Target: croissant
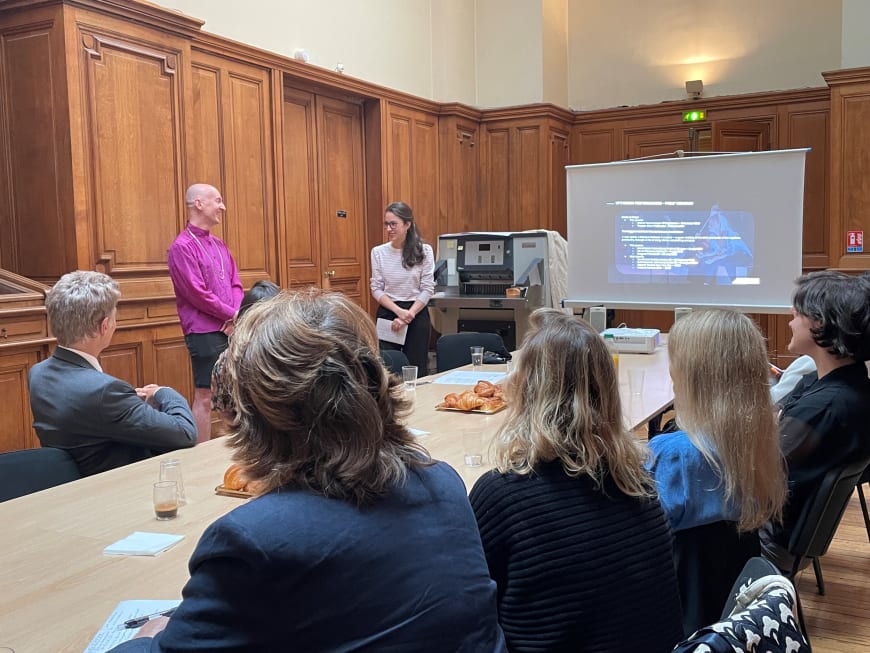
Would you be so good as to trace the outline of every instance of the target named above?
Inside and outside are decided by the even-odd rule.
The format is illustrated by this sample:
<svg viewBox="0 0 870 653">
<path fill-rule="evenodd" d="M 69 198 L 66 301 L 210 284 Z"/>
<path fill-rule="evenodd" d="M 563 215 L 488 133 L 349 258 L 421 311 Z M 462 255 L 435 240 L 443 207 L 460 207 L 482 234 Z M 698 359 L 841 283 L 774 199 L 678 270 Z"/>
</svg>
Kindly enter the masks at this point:
<svg viewBox="0 0 870 653">
<path fill-rule="evenodd" d="M 455 393 L 449 393 L 444 397 L 444 401 L 443 403 L 444 407 L 453 408 L 458 408 L 459 396 Z"/>
<path fill-rule="evenodd" d="M 505 405 L 505 401 L 501 398 L 492 397 L 484 400 L 484 404 L 480 408 L 488 412 L 493 412 L 501 408 Z"/>
<path fill-rule="evenodd" d="M 248 482 L 243 475 L 243 470 L 241 465 L 234 463 L 229 466 L 225 472 L 224 476 L 223 485 L 227 489 L 239 491 L 244 491 Z"/>
<path fill-rule="evenodd" d="M 484 380 L 480 380 L 474 387 L 473 392 L 479 396 L 485 398 L 492 397 L 495 391 L 495 385 L 490 382 Z"/>
<path fill-rule="evenodd" d="M 463 410 L 473 410 L 482 406 L 484 402 L 484 398 L 478 396 L 472 391 L 465 391 L 460 395 L 457 407 Z"/>
</svg>

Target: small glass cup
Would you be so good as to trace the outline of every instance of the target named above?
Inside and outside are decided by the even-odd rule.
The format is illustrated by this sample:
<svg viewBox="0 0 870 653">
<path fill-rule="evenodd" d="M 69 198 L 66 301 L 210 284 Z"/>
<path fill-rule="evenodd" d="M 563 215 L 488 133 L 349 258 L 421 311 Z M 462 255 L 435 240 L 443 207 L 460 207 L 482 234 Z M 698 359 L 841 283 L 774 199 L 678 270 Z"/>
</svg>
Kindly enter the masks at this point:
<svg viewBox="0 0 870 653">
<path fill-rule="evenodd" d="M 160 481 L 153 484 L 153 504 L 157 520 L 170 520 L 176 518 L 178 511 L 178 498 L 177 483 L 174 481 Z"/>
<path fill-rule="evenodd" d="M 464 465 L 471 467 L 480 467 L 483 462 L 483 434 L 481 429 L 464 429 L 462 433 L 462 437 L 464 457 Z"/>
<path fill-rule="evenodd" d="M 178 500 L 179 507 L 186 504 L 186 498 L 183 481 L 181 463 L 180 459 L 168 459 L 160 461 L 159 481 L 173 481 L 177 482 Z"/>
<path fill-rule="evenodd" d="M 418 374 L 418 366 L 402 366 L 402 372 L 404 384 L 404 389 L 407 391 L 412 391 L 416 389 L 417 378 Z"/>
<path fill-rule="evenodd" d="M 483 360 L 484 346 L 470 346 L 471 360 L 474 372 L 479 372 L 483 364 Z"/>
<path fill-rule="evenodd" d="M 643 392 L 645 376 L 645 370 L 641 369 L 632 369 L 634 368 L 628 370 L 628 376 L 629 390 L 632 397 L 640 397 Z"/>
</svg>

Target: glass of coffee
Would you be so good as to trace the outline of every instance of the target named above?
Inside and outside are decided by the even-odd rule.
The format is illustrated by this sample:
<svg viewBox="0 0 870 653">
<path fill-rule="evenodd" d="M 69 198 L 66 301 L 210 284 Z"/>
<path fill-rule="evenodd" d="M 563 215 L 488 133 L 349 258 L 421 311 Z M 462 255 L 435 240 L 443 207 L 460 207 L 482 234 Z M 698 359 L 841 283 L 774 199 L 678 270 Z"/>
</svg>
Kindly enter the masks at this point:
<svg viewBox="0 0 870 653">
<path fill-rule="evenodd" d="M 153 504 L 157 520 L 168 520 L 173 519 L 177 516 L 178 510 L 178 487 L 176 481 L 160 481 L 153 484 Z"/>
</svg>

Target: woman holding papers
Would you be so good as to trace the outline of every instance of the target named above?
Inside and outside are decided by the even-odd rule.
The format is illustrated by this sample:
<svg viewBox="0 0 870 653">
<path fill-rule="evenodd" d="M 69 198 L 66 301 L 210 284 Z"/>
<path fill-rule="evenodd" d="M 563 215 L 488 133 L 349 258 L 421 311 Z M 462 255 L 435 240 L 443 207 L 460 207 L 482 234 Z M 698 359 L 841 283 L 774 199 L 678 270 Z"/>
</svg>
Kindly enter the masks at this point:
<svg viewBox="0 0 870 653">
<path fill-rule="evenodd" d="M 230 443 L 247 477 L 258 485 L 260 495 L 208 526 L 189 561 L 190 578 L 182 592 L 183 600 L 160 634 L 122 645 L 115 651 L 384 651 L 505 653 L 506 649 L 496 614 L 496 585 L 489 576 L 479 536 L 463 481 L 449 465 L 432 460 L 401 422 L 410 408 L 399 378 L 389 375 L 381 362 L 374 326 L 363 310 L 342 294 L 312 291 L 284 294 L 256 303 L 239 323 L 228 345 L 225 367 L 237 411 Z"/>
<path fill-rule="evenodd" d="M 470 494 L 490 572 L 498 586 L 499 618 L 511 653 L 576 651 L 616 653 L 642 651 L 646 653 L 669 652 L 682 637 L 680 602 L 673 564 L 670 532 L 651 479 L 643 468 L 644 448 L 624 429 L 616 369 L 604 341 L 589 324 L 555 309 L 535 310 L 515 370 L 506 378 L 507 413 L 493 449 L 496 469 L 480 478 Z"/>
<path fill-rule="evenodd" d="M 379 321 L 380 347 L 384 349 L 400 349 L 405 353 L 411 364 L 418 367 L 421 375 L 427 374 L 430 331 L 430 321 L 427 306 L 434 290 L 434 258 L 431 246 L 423 243 L 411 208 L 403 202 L 394 202 L 386 207 L 384 221 L 388 242 L 373 248 L 371 252 L 371 293 L 379 305 L 377 316 Z"/>
</svg>

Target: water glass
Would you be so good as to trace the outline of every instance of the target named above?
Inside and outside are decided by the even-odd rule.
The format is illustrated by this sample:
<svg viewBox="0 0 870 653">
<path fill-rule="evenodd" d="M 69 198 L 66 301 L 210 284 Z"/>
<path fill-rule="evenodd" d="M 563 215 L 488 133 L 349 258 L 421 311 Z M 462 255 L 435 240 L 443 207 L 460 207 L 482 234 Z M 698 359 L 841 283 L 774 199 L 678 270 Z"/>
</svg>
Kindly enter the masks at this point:
<svg viewBox="0 0 870 653">
<path fill-rule="evenodd" d="M 475 372 L 479 372 L 483 362 L 484 346 L 471 346 L 470 348 L 472 365 Z"/>
<path fill-rule="evenodd" d="M 483 461 L 483 446 L 484 442 L 482 429 L 477 428 L 464 429 L 462 433 L 462 437 L 464 457 L 464 465 L 471 467 L 478 467 L 482 465 Z"/>
<path fill-rule="evenodd" d="M 184 487 L 182 474 L 181 461 L 177 459 L 168 459 L 160 461 L 159 481 L 175 481 L 177 485 L 177 496 L 179 505 L 186 505 L 186 497 Z"/>
<path fill-rule="evenodd" d="M 632 369 L 634 368 L 628 370 L 628 380 L 630 393 L 632 397 L 638 397 L 642 395 L 643 391 L 645 376 L 645 370 L 641 369 Z"/>
<path fill-rule="evenodd" d="M 405 391 L 411 391 L 416 389 L 417 378 L 418 374 L 418 366 L 402 366 L 402 372 Z"/>
</svg>

